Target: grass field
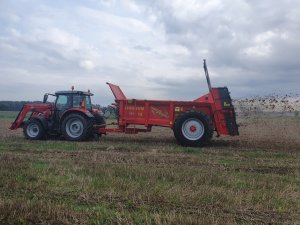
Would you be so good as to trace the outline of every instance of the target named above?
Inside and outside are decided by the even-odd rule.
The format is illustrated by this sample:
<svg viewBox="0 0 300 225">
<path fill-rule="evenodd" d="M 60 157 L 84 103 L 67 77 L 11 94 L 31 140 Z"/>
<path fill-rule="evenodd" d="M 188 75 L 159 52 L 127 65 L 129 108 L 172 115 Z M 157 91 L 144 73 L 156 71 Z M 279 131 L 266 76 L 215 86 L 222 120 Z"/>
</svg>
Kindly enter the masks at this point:
<svg viewBox="0 0 300 225">
<path fill-rule="evenodd" d="M 210 145 L 203 148 L 183 148 L 176 144 L 171 130 L 157 127 L 151 133 L 134 135 L 110 134 L 97 141 L 75 143 L 58 140 L 36 141 L 23 140 L 22 130 L 14 131 L 7 130 L 15 115 L 0 113 L 0 224 L 300 224 L 300 117 L 257 117 L 239 118 L 241 136 L 231 138 L 215 138 Z"/>
</svg>

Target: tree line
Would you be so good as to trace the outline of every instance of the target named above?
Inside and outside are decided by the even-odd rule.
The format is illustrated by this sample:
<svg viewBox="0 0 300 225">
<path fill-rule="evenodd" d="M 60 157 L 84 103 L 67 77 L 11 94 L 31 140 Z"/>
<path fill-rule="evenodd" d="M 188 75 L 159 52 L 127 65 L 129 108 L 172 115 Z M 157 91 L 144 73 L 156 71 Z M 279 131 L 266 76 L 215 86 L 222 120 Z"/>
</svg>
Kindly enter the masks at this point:
<svg viewBox="0 0 300 225">
<path fill-rule="evenodd" d="M 29 101 L 0 101 L 0 111 L 20 111 L 23 105 L 27 103 L 42 103 L 39 101 L 33 101 L 35 102 Z"/>
</svg>

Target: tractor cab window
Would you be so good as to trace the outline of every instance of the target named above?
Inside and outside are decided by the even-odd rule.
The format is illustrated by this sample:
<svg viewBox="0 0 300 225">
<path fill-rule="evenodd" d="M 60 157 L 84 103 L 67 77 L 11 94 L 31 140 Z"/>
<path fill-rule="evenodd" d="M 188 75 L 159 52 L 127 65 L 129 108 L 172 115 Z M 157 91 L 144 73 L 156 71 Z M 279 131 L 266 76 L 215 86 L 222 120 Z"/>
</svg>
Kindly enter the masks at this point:
<svg viewBox="0 0 300 225">
<path fill-rule="evenodd" d="M 63 110 L 71 107 L 71 96 L 69 95 L 58 95 L 56 102 L 56 108 L 59 110 Z"/>
<path fill-rule="evenodd" d="M 83 95 L 73 95 L 73 107 L 76 108 L 84 108 L 88 110 L 91 110 L 92 108 L 90 97 L 91 96 Z"/>
<path fill-rule="evenodd" d="M 90 96 L 86 95 L 85 97 L 84 95 L 85 108 L 88 110 L 92 110 L 92 106 Z"/>
<path fill-rule="evenodd" d="M 73 107 L 76 108 L 80 108 L 81 107 L 81 103 L 83 99 L 81 95 L 73 95 Z"/>
</svg>

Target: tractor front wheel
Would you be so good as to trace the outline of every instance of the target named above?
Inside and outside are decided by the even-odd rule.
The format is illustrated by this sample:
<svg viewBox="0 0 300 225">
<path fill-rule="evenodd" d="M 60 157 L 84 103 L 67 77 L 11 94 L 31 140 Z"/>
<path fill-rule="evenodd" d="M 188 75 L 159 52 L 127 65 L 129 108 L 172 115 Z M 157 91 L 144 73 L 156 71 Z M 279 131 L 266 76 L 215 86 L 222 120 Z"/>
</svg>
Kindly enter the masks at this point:
<svg viewBox="0 0 300 225">
<path fill-rule="evenodd" d="M 213 127 L 211 119 L 205 114 L 201 112 L 190 111 L 183 114 L 177 118 L 175 122 L 173 132 L 174 130 L 174 135 L 178 142 L 183 146 L 188 146 L 197 147 L 202 146 L 206 144 L 211 140 L 213 133 Z"/>
<path fill-rule="evenodd" d="M 85 140 L 88 136 L 88 123 L 87 119 L 83 116 L 79 114 L 74 114 L 74 113 L 69 115 L 63 120 L 62 127 L 62 131 L 63 135 L 67 140 L 72 141 L 80 141 Z"/>
<path fill-rule="evenodd" d="M 45 135 L 45 131 L 41 123 L 37 120 L 29 120 L 29 121 L 25 123 L 25 125 L 23 129 L 24 136 L 28 139 L 33 140 L 37 140 L 42 139 Z"/>
</svg>

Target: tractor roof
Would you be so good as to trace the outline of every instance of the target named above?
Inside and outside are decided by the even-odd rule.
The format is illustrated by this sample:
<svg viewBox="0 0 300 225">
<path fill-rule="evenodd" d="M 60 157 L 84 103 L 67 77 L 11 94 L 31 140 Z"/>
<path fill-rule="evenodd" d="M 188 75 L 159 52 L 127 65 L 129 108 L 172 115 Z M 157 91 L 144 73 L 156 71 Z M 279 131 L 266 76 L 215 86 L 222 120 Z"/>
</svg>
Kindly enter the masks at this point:
<svg viewBox="0 0 300 225">
<path fill-rule="evenodd" d="M 55 92 L 55 95 L 71 95 L 69 94 L 84 95 L 93 96 L 93 94 L 89 92 L 79 91 L 59 91 Z"/>
</svg>

